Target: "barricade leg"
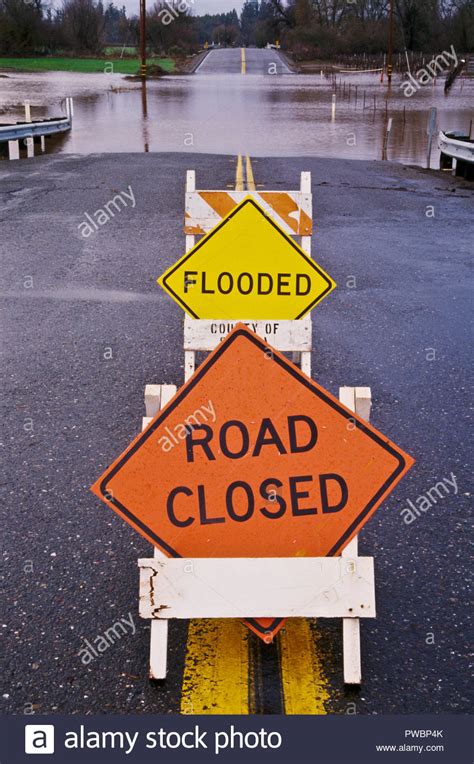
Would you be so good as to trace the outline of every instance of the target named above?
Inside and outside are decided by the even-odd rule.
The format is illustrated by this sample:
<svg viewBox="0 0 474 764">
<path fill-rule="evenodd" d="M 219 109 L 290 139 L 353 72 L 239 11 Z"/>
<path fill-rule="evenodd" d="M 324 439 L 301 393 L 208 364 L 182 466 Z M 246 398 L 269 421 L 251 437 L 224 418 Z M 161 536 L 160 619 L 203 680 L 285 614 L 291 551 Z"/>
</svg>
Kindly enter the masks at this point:
<svg viewBox="0 0 474 764">
<path fill-rule="evenodd" d="M 344 682 L 348 684 L 360 685 L 362 677 L 361 666 L 360 631 L 360 622 L 358 618 L 343 618 L 343 648 Z M 371 391 L 369 387 L 340 387 L 339 398 L 342 403 L 363 419 L 369 420 L 371 404 Z M 358 539 L 356 535 L 341 553 L 343 557 L 358 558 Z"/>
<path fill-rule="evenodd" d="M 149 674 L 151 679 L 165 679 L 167 671 L 168 621 L 152 619 L 150 630 L 150 643 Z M 150 384 L 145 386 L 145 402 L 146 416 L 143 421 L 143 427 L 147 426 L 151 420 L 158 412 L 162 408 L 166 405 L 176 392 L 176 385 L 162 385 Z M 163 553 L 154 546 L 154 557 L 159 559 L 164 557 Z"/>
</svg>

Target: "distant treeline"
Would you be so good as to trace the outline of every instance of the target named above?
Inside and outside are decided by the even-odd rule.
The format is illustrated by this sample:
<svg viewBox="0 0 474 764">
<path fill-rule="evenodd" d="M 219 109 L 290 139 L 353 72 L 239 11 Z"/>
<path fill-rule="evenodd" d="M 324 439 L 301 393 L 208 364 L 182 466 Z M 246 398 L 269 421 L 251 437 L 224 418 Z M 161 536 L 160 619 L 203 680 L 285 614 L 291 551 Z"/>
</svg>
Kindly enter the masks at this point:
<svg viewBox="0 0 474 764">
<path fill-rule="evenodd" d="M 264 46 L 279 40 L 282 48 L 289 50 L 297 60 L 330 59 L 343 54 L 377 54 L 387 49 L 389 0 L 246 0 L 240 16 L 235 12 L 197 16 L 194 9 L 195 0 L 159 0 L 147 11 L 147 46 L 151 54 L 182 56 L 195 52 L 205 45 L 249 45 Z M 124 7 L 118 9 L 112 1 L 105 5 L 99 0 L 63 0 L 60 8 L 54 8 L 48 0 L 0 0 L 0 55 L 49 55 L 58 53 L 76 55 L 101 55 L 109 45 L 122 46 L 122 55 L 132 54 L 131 50 L 138 44 L 139 20 L 136 16 L 128 16 Z M 474 0 L 394 0 L 394 47 L 397 52 L 404 50 L 434 52 L 453 45 L 458 52 L 474 51 Z"/>
</svg>

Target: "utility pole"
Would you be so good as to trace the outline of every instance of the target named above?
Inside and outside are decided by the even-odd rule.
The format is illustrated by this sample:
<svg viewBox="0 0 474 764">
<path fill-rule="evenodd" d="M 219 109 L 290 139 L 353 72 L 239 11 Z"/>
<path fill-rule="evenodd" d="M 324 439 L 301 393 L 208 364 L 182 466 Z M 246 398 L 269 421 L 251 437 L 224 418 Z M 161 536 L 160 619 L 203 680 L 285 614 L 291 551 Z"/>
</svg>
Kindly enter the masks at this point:
<svg viewBox="0 0 474 764">
<path fill-rule="evenodd" d="M 140 75 L 142 78 L 146 78 L 147 69 L 146 58 L 146 0 L 140 0 L 140 56 L 141 60 L 140 71 Z"/>
<path fill-rule="evenodd" d="M 393 20 L 394 4 L 394 0 L 390 0 L 389 7 L 389 21 L 388 44 L 387 69 L 387 77 L 389 85 L 391 84 L 393 67 L 392 65 L 393 49 Z"/>
</svg>

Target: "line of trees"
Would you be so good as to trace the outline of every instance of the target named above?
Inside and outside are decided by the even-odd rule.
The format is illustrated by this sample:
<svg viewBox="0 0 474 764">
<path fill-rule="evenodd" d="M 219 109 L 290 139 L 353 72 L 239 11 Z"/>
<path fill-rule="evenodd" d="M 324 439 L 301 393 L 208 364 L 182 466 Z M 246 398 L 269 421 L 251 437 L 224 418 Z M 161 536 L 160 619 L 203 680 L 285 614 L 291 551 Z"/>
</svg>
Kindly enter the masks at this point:
<svg viewBox="0 0 474 764">
<path fill-rule="evenodd" d="M 105 42 L 118 43 L 130 38 L 134 44 L 137 34 L 137 22 L 127 18 L 125 7 L 119 9 L 111 2 L 106 6 L 96 0 L 63 0 L 62 6 L 56 9 L 41 0 L 0 0 L 0 54 L 13 56 L 34 55 L 45 55 L 62 52 L 96 55 L 102 53 Z"/>
<path fill-rule="evenodd" d="M 193 13 L 193 0 L 157 0 L 147 15 L 147 43 L 152 53 L 178 56 L 195 52 L 205 44 L 263 46 L 277 40 L 298 59 L 330 58 L 340 54 L 377 53 L 386 49 L 388 26 L 389 0 L 246 0 L 240 15 L 235 12 L 198 16 Z M 106 6 L 101 0 L 62 0 L 61 8 L 54 8 L 49 0 L 0 0 L 0 55 L 23 55 L 65 53 L 84 55 L 101 55 L 106 45 L 137 46 L 139 25 L 137 16 L 128 17 L 124 7 L 119 8 L 110 0 Z M 394 0 L 395 18 L 395 50 L 436 51 L 454 45 L 455 49 L 465 53 L 474 50 L 474 0 Z"/>
<path fill-rule="evenodd" d="M 389 0 L 290 0 L 283 7 L 278 0 L 274 0 L 274 5 L 278 7 L 281 27 L 280 37 L 298 58 L 329 57 L 339 54 L 375 53 L 386 50 L 388 32 Z M 395 21 L 394 30 L 394 45 L 396 50 L 425 51 L 437 51 L 453 45 L 457 51 L 467 52 L 474 50 L 474 0 L 393 0 Z"/>
</svg>

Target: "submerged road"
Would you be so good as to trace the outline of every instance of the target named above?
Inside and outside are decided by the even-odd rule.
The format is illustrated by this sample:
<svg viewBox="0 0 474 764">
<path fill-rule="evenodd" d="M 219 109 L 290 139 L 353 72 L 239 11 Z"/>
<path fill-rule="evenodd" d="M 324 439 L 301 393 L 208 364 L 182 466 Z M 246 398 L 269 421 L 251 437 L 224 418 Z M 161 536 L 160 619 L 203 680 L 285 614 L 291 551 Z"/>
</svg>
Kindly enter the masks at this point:
<svg viewBox="0 0 474 764">
<path fill-rule="evenodd" d="M 468 708 L 467 539 L 469 493 L 467 459 L 469 260 L 467 229 L 472 217 L 472 188 L 452 177 L 385 163 L 302 158 L 236 160 L 235 156 L 164 154 L 111 154 L 86 157 L 54 156 L 0 165 L 0 252 L 4 265 L 4 417 L 8 425 L 5 458 L 7 497 L 3 505 L 5 614 L 4 619 L 4 701 L 7 711 L 18 713 L 181 712 L 392 713 L 466 712 Z M 91 494 L 88 487 L 140 430 L 145 383 L 183 383 L 183 313 L 156 285 L 155 278 L 183 253 L 184 178 L 187 168 L 196 168 L 199 188 L 297 188 L 301 170 L 311 170 L 315 224 L 312 255 L 336 279 L 338 289 L 313 312 L 313 375 L 335 395 L 340 385 L 371 385 L 373 397 L 372 423 L 417 459 L 415 467 L 359 535 L 360 554 L 375 555 L 378 618 L 362 623 L 362 689 L 345 688 L 342 680 L 341 621 L 292 621 L 272 645 L 265 645 L 236 622 L 219 625 L 173 622 L 170 627 L 169 676 L 162 685 L 148 681 L 149 623 L 138 620 L 138 558 L 150 555 L 150 546 Z M 129 204 L 90 236 L 81 236 L 84 222 L 118 193 L 127 191 Z M 410 524 L 404 522 L 402 510 L 445 480 L 457 483 Z M 126 632 L 103 652 L 87 659 L 87 648 L 122 618 Z"/>
</svg>

